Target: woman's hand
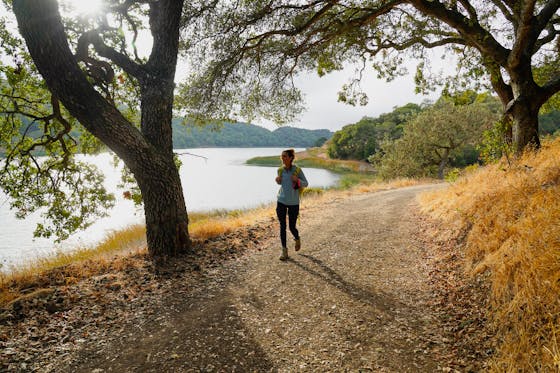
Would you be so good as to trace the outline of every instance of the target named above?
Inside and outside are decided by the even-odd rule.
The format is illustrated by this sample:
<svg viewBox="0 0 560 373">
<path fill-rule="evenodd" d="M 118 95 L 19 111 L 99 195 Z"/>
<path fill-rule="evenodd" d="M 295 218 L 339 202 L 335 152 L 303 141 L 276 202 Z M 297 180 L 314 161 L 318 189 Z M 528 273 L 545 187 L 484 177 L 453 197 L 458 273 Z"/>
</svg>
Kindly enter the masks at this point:
<svg viewBox="0 0 560 373">
<path fill-rule="evenodd" d="M 281 176 L 277 176 L 275 179 L 275 181 L 278 183 L 276 184 L 281 184 L 281 180 L 282 180 Z"/>
<path fill-rule="evenodd" d="M 298 180 L 298 176 L 296 175 L 291 175 L 291 178 L 292 182 L 297 182 Z"/>
</svg>

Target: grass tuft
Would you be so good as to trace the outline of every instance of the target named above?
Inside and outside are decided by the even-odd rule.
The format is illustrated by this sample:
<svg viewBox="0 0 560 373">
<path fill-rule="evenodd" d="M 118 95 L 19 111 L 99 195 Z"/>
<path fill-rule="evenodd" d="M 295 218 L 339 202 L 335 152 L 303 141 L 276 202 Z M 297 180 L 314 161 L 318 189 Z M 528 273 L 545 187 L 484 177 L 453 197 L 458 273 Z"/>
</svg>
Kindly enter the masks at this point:
<svg viewBox="0 0 560 373">
<path fill-rule="evenodd" d="M 256 222 L 273 216 L 273 210 L 268 206 L 262 206 L 249 210 L 215 211 L 208 213 L 202 213 L 190 214 L 189 233 L 193 238 L 201 240 L 229 233 L 241 227 L 254 224 Z"/>
<path fill-rule="evenodd" d="M 105 272 L 110 268 L 120 269 L 126 267 L 126 259 L 125 254 L 136 253 L 145 253 L 145 226 L 135 225 L 124 229 L 111 233 L 102 241 L 94 247 L 81 247 L 69 252 L 60 251 L 47 256 L 28 261 L 25 265 L 14 267 L 5 272 L 0 272 L 0 306 L 4 305 L 32 289 L 47 287 L 53 284 L 60 284 L 69 285 L 78 281 L 83 278 Z M 114 258 L 118 254 L 122 256 L 118 258 Z"/>
<path fill-rule="evenodd" d="M 560 364 L 558 337 L 560 325 L 560 233 L 560 139 L 544 141 L 541 151 L 527 153 L 509 165 L 504 162 L 472 170 L 459 179 L 446 190 L 425 194 L 421 201 L 426 212 L 451 224 L 457 233 L 466 235 L 466 247 L 467 269 L 472 275 L 484 272 L 490 272 L 492 287 L 491 312 L 499 344 L 497 354 L 491 362 L 492 370 L 497 372 L 512 371 L 558 371 Z"/>
</svg>

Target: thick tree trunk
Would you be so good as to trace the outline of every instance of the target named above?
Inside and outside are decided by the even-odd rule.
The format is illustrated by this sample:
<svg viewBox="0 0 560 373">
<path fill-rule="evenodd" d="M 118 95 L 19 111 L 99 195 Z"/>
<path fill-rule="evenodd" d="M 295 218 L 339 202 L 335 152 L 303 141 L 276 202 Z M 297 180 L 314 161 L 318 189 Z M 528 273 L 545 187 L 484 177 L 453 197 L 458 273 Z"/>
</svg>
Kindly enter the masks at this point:
<svg viewBox="0 0 560 373">
<path fill-rule="evenodd" d="M 64 28 L 59 15 L 57 2 L 53 0 L 14 0 L 13 5 L 20 31 L 25 40 L 32 58 L 50 90 L 82 125 L 111 149 L 122 159 L 134 175 L 140 187 L 145 207 L 148 248 L 151 256 L 158 257 L 178 254 L 189 249 L 188 219 L 180 179 L 174 160 L 171 137 L 171 123 L 175 66 L 177 54 L 179 20 L 183 1 L 170 0 L 151 3 L 152 15 L 151 24 L 154 35 L 154 51 L 150 57 L 145 76 L 139 78 L 142 90 L 142 133 L 136 128 L 111 104 L 96 91 L 80 69 L 69 47 Z"/>
<path fill-rule="evenodd" d="M 159 163 L 151 163 L 146 165 L 136 177 L 143 196 L 146 224 L 147 240 L 149 251 L 152 257 L 161 258 L 167 256 L 175 256 L 188 251 L 191 246 L 191 242 L 188 231 L 188 218 L 178 171 L 172 159 L 165 158 Z"/>
<path fill-rule="evenodd" d="M 146 221 L 148 247 L 152 256 L 157 257 L 180 254 L 190 249 L 191 243 L 188 232 L 188 217 L 180 177 L 174 162 L 172 135 L 172 115 L 175 85 L 174 80 L 177 61 L 179 37 L 179 26 L 183 1 L 170 0 L 150 3 L 150 26 L 154 40 L 151 54 L 145 67 L 148 73 L 139 79 L 141 94 L 141 130 L 145 139 L 156 148 L 165 162 L 155 175 L 150 172 L 140 172 L 137 177 L 143 196 Z"/>
<path fill-rule="evenodd" d="M 544 102 L 542 89 L 534 82 L 531 70 L 530 57 L 523 55 L 514 63 L 513 61 L 509 72 L 511 79 L 510 85 L 511 85 L 513 100 L 507 103 L 506 110 L 506 114 L 510 115 L 512 119 L 512 140 L 515 153 L 519 156 L 527 147 L 540 148 L 540 143 L 538 131 L 538 115 L 540 108 Z"/>
<path fill-rule="evenodd" d="M 514 104 L 514 106 L 510 112 L 513 120 L 512 127 L 512 138 L 515 154 L 521 154 L 527 147 L 540 148 L 540 141 L 538 133 L 539 126 L 538 119 L 538 108 L 533 108 L 531 104 L 521 102 L 518 104 Z"/>
</svg>

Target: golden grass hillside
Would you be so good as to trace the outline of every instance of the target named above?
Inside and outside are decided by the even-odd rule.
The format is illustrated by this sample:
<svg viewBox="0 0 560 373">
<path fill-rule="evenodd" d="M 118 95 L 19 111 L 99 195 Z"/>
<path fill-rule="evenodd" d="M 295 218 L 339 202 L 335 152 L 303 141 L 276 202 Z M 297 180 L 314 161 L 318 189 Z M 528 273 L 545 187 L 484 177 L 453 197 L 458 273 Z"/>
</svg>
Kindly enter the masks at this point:
<svg viewBox="0 0 560 373">
<path fill-rule="evenodd" d="M 496 333 L 497 352 L 490 364 L 492 372 L 560 372 L 560 138 L 545 141 L 541 150 L 535 153 L 529 152 L 510 164 L 505 162 L 480 168 L 470 172 L 442 192 L 431 193 L 423 196 L 422 203 L 426 212 L 443 221 L 446 227 L 453 226 L 457 235 L 466 234 L 465 242 L 467 269 L 471 274 L 489 272 L 492 284 L 491 315 Z"/>
</svg>

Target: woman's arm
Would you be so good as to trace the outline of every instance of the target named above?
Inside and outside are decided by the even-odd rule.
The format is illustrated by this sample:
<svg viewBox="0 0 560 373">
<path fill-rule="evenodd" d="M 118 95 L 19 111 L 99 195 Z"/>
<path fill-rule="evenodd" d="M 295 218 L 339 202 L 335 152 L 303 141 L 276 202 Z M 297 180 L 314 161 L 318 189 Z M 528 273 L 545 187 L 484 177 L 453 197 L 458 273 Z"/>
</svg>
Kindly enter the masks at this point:
<svg viewBox="0 0 560 373">
<path fill-rule="evenodd" d="M 302 170 L 299 174 L 298 177 L 298 178 L 300 182 L 300 187 L 306 187 L 308 186 L 308 182 Z"/>
</svg>

